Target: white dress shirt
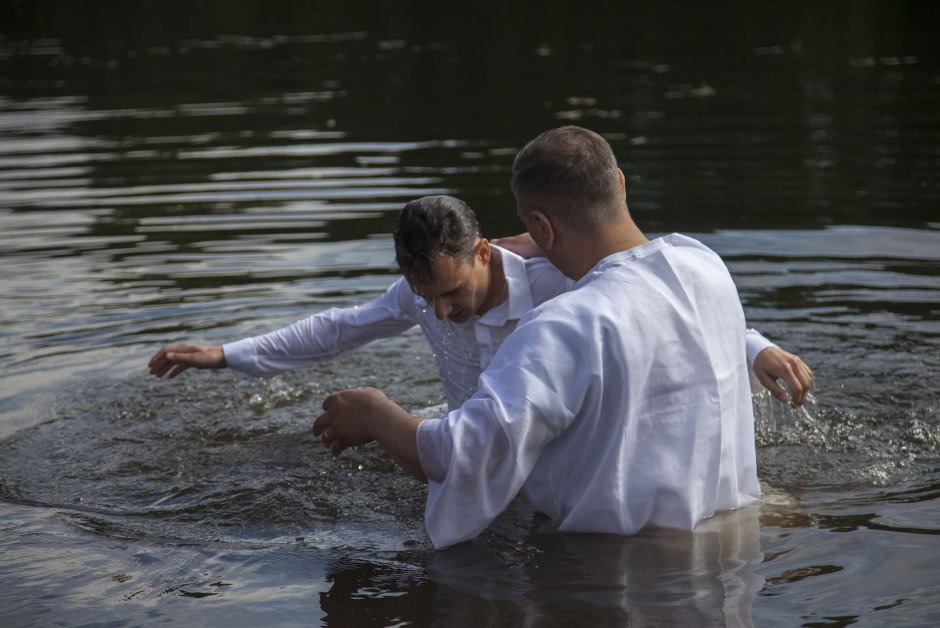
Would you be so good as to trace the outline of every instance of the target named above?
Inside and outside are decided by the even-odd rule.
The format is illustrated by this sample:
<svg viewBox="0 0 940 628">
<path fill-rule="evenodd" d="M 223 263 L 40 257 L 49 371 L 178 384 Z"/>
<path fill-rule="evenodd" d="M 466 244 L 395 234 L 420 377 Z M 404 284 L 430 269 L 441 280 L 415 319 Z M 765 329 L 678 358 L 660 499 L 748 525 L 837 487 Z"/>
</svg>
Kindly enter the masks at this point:
<svg viewBox="0 0 940 628">
<path fill-rule="evenodd" d="M 424 299 L 414 293 L 405 279 L 400 278 L 380 297 L 363 305 L 349 308 L 332 308 L 273 332 L 222 345 L 227 365 L 241 374 L 255 376 L 269 376 L 284 370 L 310 365 L 316 361 L 332 357 L 376 339 L 397 335 L 416 325 L 420 326 L 431 347 L 436 360 L 449 408 L 457 408 L 476 390 L 479 374 L 489 363 L 498 348 L 515 328 L 519 318 L 536 306 L 570 289 L 574 282 L 566 277 L 545 258 L 526 259 L 494 245 L 497 254 L 501 256 L 508 287 L 508 299 L 484 314 L 461 323 L 437 319 L 433 310 Z"/>
<path fill-rule="evenodd" d="M 759 495 L 743 311 L 733 282 L 721 259 L 701 243 L 675 233 L 602 260 L 568 292 L 538 307 L 520 321 L 481 376 L 476 394 L 444 418 L 427 420 L 419 425 L 417 443 L 422 466 L 428 477 L 426 528 L 435 547 L 444 547 L 473 537 L 483 530 L 524 487 L 533 506 L 550 517 L 550 528 L 565 531 L 632 534 L 649 525 L 689 529 L 713 513 L 753 503 Z"/>
</svg>

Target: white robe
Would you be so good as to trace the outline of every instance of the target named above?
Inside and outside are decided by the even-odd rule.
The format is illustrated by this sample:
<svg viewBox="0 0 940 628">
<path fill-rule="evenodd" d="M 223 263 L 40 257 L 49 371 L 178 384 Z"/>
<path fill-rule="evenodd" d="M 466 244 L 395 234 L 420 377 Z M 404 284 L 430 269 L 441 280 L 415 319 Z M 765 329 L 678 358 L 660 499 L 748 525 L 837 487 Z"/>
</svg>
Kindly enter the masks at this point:
<svg viewBox="0 0 940 628">
<path fill-rule="evenodd" d="M 482 531 L 524 487 L 534 507 L 551 518 L 550 528 L 565 531 L 632 534 L 649 525 L 689 529 L 713 513 L 753 503 L 759 497 L 752 411 L 746 353 L 745 321 L 734 283 L 720 258 L 696 240 L 675 234 L 603 259 L 568 292 L 531 311 L 501 347 L 480 379 L 477 394 L 441 420 L 426 420 L 419 426 L 417 440 L 420 459 L 429 480 L 425 527 L 436 548 L 472 538 Z"/>
</svg>

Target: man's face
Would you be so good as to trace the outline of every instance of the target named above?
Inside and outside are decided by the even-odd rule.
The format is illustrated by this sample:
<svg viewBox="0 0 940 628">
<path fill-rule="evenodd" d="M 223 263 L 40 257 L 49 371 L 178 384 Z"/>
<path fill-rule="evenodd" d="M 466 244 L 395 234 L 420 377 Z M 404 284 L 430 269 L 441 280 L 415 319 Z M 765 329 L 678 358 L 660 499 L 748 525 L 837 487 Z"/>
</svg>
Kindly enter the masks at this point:
<svg viewBox="0 0 940 628">
<path fill-rule="evenodd" d="M 432 279 L 429 285 L 412 285 L 414 291 L 429 303 L 439 320 L 447 319 L 458 323 L 465 322 L 478 313 L 485 299 L 489 285 L 489 274 L 486 260 L 481 257 L 479 243 L 471 259 L 459 258 L 440 253 L 432 266 Z"/>
</svg>

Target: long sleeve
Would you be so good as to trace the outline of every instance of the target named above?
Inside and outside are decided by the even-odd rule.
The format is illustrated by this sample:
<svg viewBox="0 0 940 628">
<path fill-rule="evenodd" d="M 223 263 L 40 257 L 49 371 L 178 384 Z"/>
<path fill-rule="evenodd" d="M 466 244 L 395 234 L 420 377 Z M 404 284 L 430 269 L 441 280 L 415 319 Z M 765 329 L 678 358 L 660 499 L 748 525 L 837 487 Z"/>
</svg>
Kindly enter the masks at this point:
<svg viewBox="0 0 940 628">
<path fill-rule="evenodd" d="M 263 335 L 247 338 L 223 345 L 223 350 L 228 366 L 241 374 L 253 376 L 269 376 L 285 370 L 307 366 L 317 361 L 329 358 L 374 340 L 399 334 L 416 324 L 412 309 L 414 297 L 404 279 L 399 279 L 382 296 L 364 305 L 347 308 L 333 308 L 298 321 L 288 326 Z"/>
<path fill-rule="evenodd" d="M 553 333 L 548 327 L 522 326 L 506 341 L 480 380 L 480 390 L 460 408 L 442 419 L 425 421 L 419 426 L 417 441 L 421 465 L 428 477 L 428 498 L 425 516 L 426 529 L 435 547 L 445 547 L 474 537 L 505 509 L 525 483 L 545 446 L 564 431 L 575 415 L 570 406 L 576 406 L 593 374 L 574 366 L 580 363 L 575 357 L 585 345 L 571 334 Z M 541 347 L 538 354 L 523 352 L 522 347 Z M 543 408 L 552 408 L 558 416 L 551 420 Z M 545 355 L 554 357 L 550 365 L 539 358 Z"/>
</svg>

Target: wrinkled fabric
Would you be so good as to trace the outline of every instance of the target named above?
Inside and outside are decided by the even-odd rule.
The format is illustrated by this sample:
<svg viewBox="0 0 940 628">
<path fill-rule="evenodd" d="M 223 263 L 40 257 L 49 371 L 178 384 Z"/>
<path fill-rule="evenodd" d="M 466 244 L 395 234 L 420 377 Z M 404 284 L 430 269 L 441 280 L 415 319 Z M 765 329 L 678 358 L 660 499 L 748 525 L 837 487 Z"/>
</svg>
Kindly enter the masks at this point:
<svg viewBox="0 0 940 628">
<path fill-rule="evenodd" d="M 753 503 L 759 497 L 743 311 L 733 282 L 721 259 L 701 243 L 675 233 L 602 260 L 568 292 L 532 310 L 505 341 L 480 377 L 477 394 L 442 419 L 424 421 L 418 429 L 417 444 L 429 487 L 425 516 L 427 532 L 436 548 L 476 537 L 523 488 L 535 508 L 549 516 L 548 530 L 632 534 L 647 526 L 689 529 L 713 513 Z"/>
</svg>

